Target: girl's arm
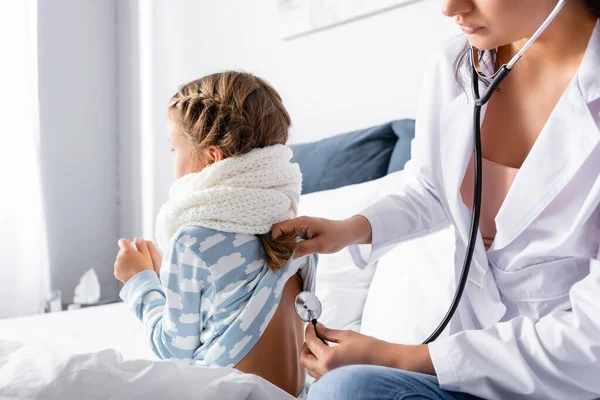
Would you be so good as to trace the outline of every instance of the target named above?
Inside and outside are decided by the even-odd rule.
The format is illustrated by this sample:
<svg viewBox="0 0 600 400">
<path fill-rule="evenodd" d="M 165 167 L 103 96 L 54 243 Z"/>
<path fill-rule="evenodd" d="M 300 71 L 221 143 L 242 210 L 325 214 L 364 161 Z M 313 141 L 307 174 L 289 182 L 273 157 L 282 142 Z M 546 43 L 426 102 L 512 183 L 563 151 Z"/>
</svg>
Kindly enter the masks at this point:
<svg viewBox="0 0 600 400">
<path fill-rule="evenodd" d="M 195 351 L 200 345 L 200 334 L 202 330 L 203 320 L 201 310 L 201 297 L 207 271 L 206 266 L 200 257 L 185 244 L 185 240 L 174 241 L 173 246 L 164 257 L 161 269 L 162 284 L 154 270 L 146 270 L 138 273 L 127 281 L 120 293 L 121 297 L 144 325 L 148 332 L 152 350 L 159 357 L 163 359 L 175 358 L 180 359 L 192 359 Z"/>
</svg>

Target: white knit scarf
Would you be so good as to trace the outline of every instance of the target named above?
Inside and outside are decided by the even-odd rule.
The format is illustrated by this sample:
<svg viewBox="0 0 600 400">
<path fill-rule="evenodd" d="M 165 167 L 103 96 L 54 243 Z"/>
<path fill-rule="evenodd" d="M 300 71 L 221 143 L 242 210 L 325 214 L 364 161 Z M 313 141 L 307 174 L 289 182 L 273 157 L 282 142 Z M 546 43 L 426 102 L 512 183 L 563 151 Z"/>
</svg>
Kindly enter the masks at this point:
<svg viewBox="0 0 600 400">
<path fill-rule="evenodd" d="M 287 145 L 275 145 L 253 150 L 243 155 L 224 159 L 209 166 L 199 172 L 186 175 L 176 181 L 170 189 L 170 200 L 162 206 L 157 216 L 156 234 L 159 247 L 164 252 L 172 235 L 185 226 L 195 225 L 227 232 L 251 234 L 264 234 L 269 232 L 273 224 L 296 216 L 301 190 L 301 173 L 298 165 L 289 163 L 293 153 Z"/>
</svg>

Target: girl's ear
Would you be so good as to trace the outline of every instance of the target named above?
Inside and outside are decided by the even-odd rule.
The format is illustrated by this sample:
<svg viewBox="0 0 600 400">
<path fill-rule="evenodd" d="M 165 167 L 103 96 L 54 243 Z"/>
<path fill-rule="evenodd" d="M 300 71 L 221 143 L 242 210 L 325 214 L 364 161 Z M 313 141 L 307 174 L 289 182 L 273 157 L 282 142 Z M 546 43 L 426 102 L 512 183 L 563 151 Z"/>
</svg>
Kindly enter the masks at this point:
<svg viewBox="0 0 600 400">
<path fill-rule="evenodd" d="M 207 160 L 209 165 L 222 160 L 224 159 L 224 157 L 223 153 L 220 148 L 214 145 L 210 145 L 207 149 L 206 152 L 207 156 Z"/>
</svg>

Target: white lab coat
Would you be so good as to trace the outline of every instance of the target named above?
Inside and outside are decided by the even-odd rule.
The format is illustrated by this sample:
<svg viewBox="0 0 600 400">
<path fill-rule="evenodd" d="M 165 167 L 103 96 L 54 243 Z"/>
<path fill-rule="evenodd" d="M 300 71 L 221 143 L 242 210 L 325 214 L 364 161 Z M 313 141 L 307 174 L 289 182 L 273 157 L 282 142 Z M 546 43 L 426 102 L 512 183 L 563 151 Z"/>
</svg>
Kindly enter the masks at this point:
<svg viewBox="0 0 600 400">
<path fill-rule="evenodd" d="M 465 392 L 491 399 L 537 398 L 542 399 L 591 399 L 600 397 L 600 59 L 600 21 L 594 32 L 578 71 L 562 96 L 518 173 L 496 218 L 497 234 L 487 254 L 479 234 L 469 278 L 461 304 L 448 330 L 452 335 L 442 337 L 428 346 L 441 387 L 448 390 Z M 351 251 L 357 265 L 361 267 L 374 262 L 398 243 L 452 224 L 456 231 L 456 277 L 462 266 L 469 232 L 471 213 L 460 197 L 459 189 L 473 150 L 473 101 L 469 84 L 464 92 L 457 84 L 454 76 L 453 63 L 464 39 L 453 41 L 433 58 L 426 72 L 417 120 L 416 137 L 412 146 L 412 158 L 405 170 L 406 183 L 396 194 L 383 199 L 360 213 L 369 219 L 373 230 L 373 242 L 370 253 L 364 257 L 356 246 Z"/>
</svg>

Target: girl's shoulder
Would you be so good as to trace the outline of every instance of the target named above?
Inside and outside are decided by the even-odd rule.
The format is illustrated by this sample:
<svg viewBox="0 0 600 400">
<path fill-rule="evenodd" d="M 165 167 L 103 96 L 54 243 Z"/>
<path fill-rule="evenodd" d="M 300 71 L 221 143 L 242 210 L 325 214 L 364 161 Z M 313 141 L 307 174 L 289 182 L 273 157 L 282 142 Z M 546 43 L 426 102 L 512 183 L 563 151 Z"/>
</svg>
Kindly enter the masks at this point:
<svg viewBox="0 0 600 400">
<path fill-rule="evenodd" d="M 216 230 L 209 227 L 195 226 L 188 226 L 178 231 L 175 235 L 175 241 L 188 247 L 196 247 L 200 252 L 204 252 L 218 245 L 223 246 L 229 246 L 235 248 L 242 248 L 247 244 L 252 243 L 259 245 L 260 241 L 257 235 L 227 232 Z"/>
<path fill-rule="evenodd" d="M 262 246 L 258 236 L 254 235 L 239 233 L 225 232 L 200 226 L 187 226 L 176 233 L 174 237 L 174 242 L 192 251 L 208 265 L 213 265 L 218 263 L 222 263 L 228 260 L 231 262 L 238 260 L 258 259 L 262 257 Z"/>
</svg>

